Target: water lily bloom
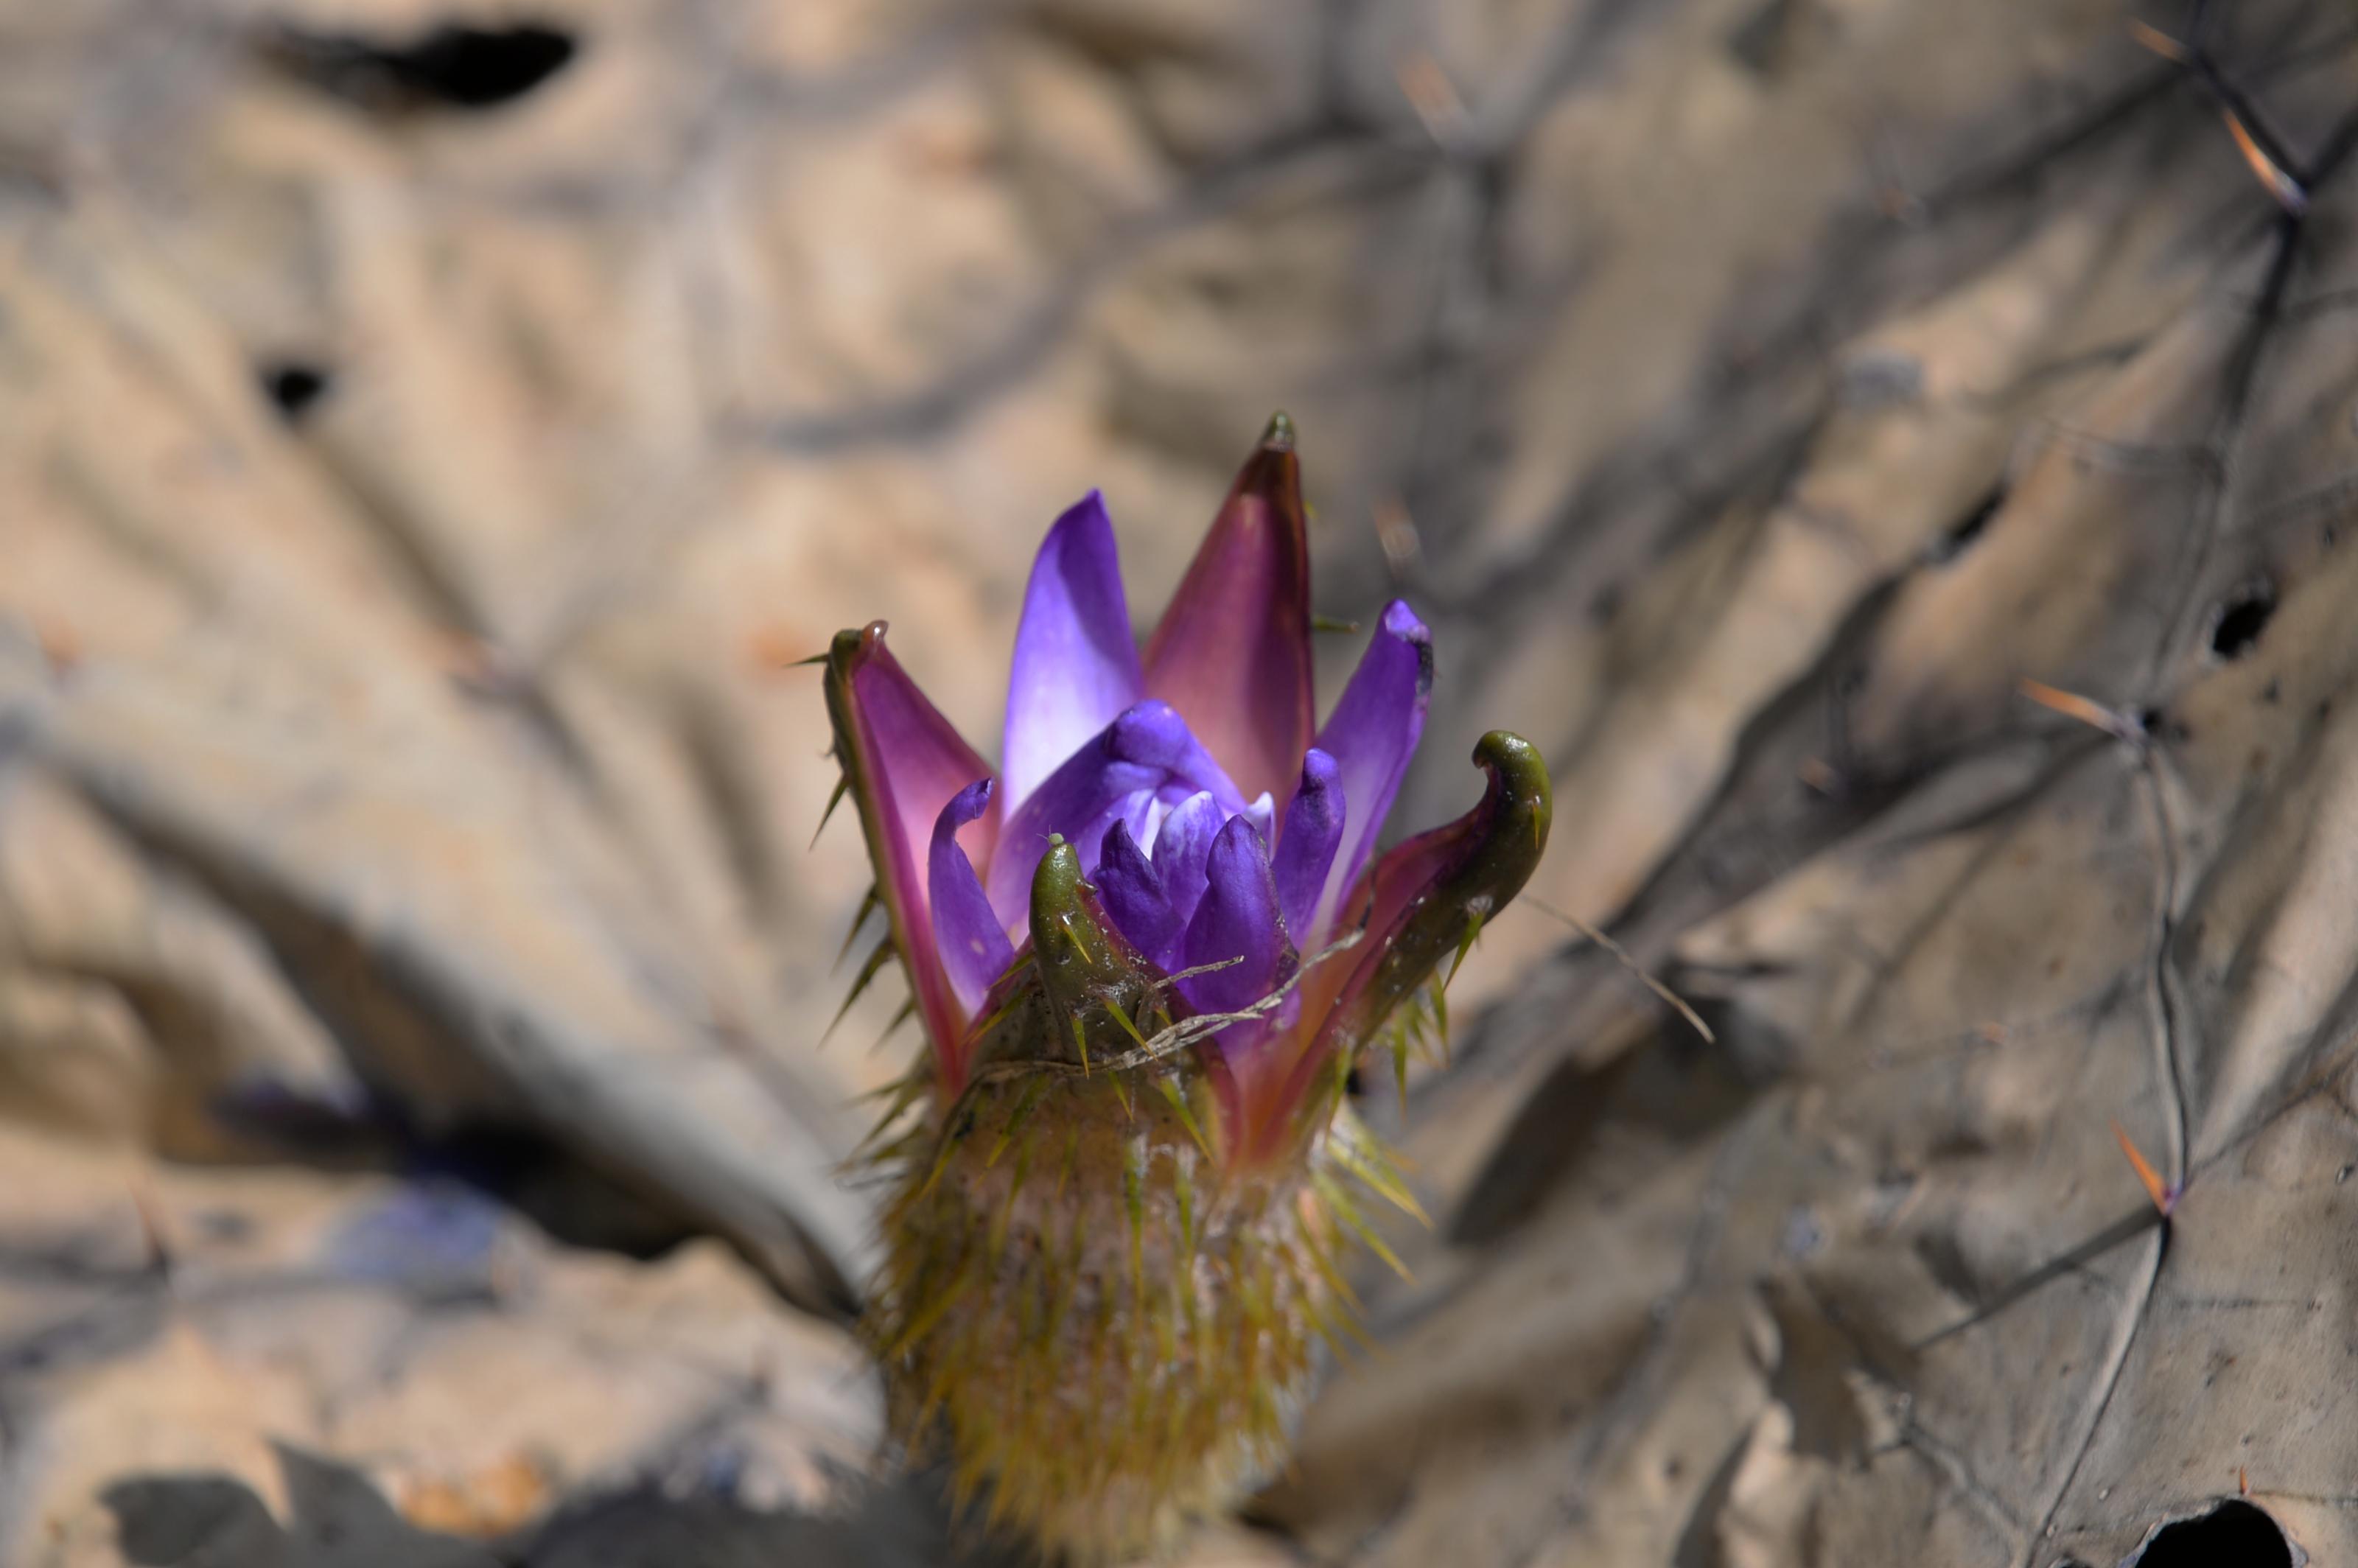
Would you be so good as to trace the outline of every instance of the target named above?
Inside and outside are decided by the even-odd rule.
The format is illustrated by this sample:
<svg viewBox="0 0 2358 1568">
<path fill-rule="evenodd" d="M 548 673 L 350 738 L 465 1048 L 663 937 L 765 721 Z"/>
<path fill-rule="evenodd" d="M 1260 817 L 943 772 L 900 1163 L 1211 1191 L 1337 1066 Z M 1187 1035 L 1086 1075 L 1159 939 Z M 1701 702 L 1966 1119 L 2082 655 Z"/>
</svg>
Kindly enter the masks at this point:
<svg viewBox="0 0 2358 1568">
<path fill-rule="evenodd" d="M 887 1108 L 885 1160 L 899 1174 L 869 1330 L 894 1389 L 896 1424 L 913 1443 L 946 1433 L 960 1481 L 1052 1547 L 1091 1557 L 1151 1542 L 1189 1512 L 1217 1504 L 1274 1458 L 1310 1375 L 1313 1342 L 1338 1326 L 1342 1237 L 1368 1233 L 1352 1187 L 1410 1201 L 1343 1094 L 1347 1072 L 1379 1036 L 1400 1050 L 1430 1009 L 1435 973 L 1523 883 L 1545 843 L 1550 809 L 1545 767 L 1527 741 L 1494 731 L 1475 751 L 1487 787 L 1466 816 L 1377 854 L 1381 828 L 1422 732 L 1433 667 L 1428 631 L 1404 602 L 1393 601 L 1325 724 L 1314 715 L 1308 556 L 1292 426 L 1280 415 L 1245 464 L 1184 579 L 1142 652 L 1131 627 L 1109 517 L 1094 492 L 1058 518 L 1037 554 L 1022 606 L 996 771 L 959 737 L 889 653 L 882 622 L 839 634 L 824 662 L 838 754 L 864 828 L 890 932 L 859 982 L 892 957 L 904 968 L 928 1049 Z"/>
</svg>

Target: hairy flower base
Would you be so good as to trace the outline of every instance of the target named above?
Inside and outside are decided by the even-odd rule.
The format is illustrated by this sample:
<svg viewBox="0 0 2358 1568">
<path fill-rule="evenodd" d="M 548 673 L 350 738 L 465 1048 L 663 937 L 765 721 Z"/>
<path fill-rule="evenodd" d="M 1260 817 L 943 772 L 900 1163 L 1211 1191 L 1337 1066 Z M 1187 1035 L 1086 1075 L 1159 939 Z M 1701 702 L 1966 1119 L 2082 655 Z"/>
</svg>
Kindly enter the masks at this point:
<svg viewBox="0 0 2358 1568">
<path fill-rule="evenodd" d="M 868 1332 L 892 1384 L 895 1430 L 914 1449 L 946 1438 L 960 1494 L 987 1494 L 989 1514 L 1079 1560 L 1095 1561 L 1166 1542 L 1187 1519 L 1227 1505 L 1282 1459 L 1289 1421 L 1308 1390 L 1314 1339 L 1343 1335 L 1342 1232 L 1365 1228 L 1339 1173 L 1360 1169 L 1379 1192 L 1388 1183 L 1347 1108 L 1301 1164 L 1222 1177 L 1201 1138 L 1208 1096 L 1189 1057 L 1127 1072 L 1011 1076 L 979 1084 L 903 1153 L 884 1230 L 889 1255 Z"/>
</svg>

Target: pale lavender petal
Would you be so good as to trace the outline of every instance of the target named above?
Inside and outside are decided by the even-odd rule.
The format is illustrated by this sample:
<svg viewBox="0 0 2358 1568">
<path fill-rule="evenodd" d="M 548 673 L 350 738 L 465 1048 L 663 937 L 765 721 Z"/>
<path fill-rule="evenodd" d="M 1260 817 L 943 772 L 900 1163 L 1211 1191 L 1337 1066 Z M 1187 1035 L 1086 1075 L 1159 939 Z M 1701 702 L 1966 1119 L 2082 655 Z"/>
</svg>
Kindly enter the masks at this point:
<svg viewBox="0 0 2358 1568">
<path fill-rule="evenodd" d="M 1201 1012 L 1233 1012 L 1257 1001 L 1277 987 L 1291 953 L 1282 926 L 1270 858 L 1263 840 L 1245 817 L 1232 817 L 1214 840 L 1206 864 L 1206 889 L 1186 928 L 1181 952 L 1184 968 L 1242 960 L 1178 982 L 1184 997 Z"/>
<path fill-rule="evenodd" d="M 1190 732 L 1179 714 L 1167 704 L 1149 700 L 1131 706 L 1061 765 L 1005 821 L 985 880 L 991 905 L 1008 928 L 1019 927 L 1026 919 L 1031 879 L 1051 834 L 1061 834 L 1079 846 L 1087 867 L 1110 819 L 1107 814 L 1140 791 L 1152 793 L 1175 780 L 1187 780 L 1225 805 L 1237 799 L 1234 786 Z"/>
<path fill-rule="evenodd" d="M 1147 855 L 1138 848 L 1126 822 L 1117 820 L 1107 831 L 1094 878 L 1100 902 L 1117 928 L 1144 955 L 1159 963 L 1163 963 L 1182 928 L 1163 889 L 1162 880 Z"/>
<path fill-rule="evenodd" d="M 936 948 L 958 1001 L 970 1016 L 976 1011 L 993 981 L 1009 967 L 1014 957 L 1013 946 L 990 905 L 966 851 L 957 842 L 957 830 L 985 814 L 992 790 L 992 781 L 985 778 L 964 788 L 943 807 L 933 828 L 928 867 L 928 887 Z"/>
<path fill-rule="evenodd" d="M 1241 814 L 1249 821 L 1266 844 L 1274 839 L 1276 825 L 1276 806 L 1270 792 L 1264 791 L 1243 807 Z"/>
<path fill-rule="evenodd" d="M 1167 784 L 1154 790 L 1141 790 L 1127 798 L 1121 818 L 1134 844 L 1144 853 L 1149 850 L 1165 810 L 1158 804 L 1162 795 L 1173 787 Z"/>
<path fill-rule="evenodd" d="M 1342 790 L 1350 808 L 1340 844 L 1310 922 L 1310 939 L 1321 939 L 1331 925 L 1336 911 L 1367 863 L 1422 735 L 1433 677 L 1431 633 L 1402 600 L 1386 605 L 1378 631 L 1315 742 L 1335 760 Z"/>
<path fill-rule="evenodd" d="M 1143 676 L 1125 600 L 1114 534 L 1100 492 L 1093 491 L 1054 524 L 1034 559 L 1017 635 L 1009 686 L 1003 742 L 1003 811 L 1017 808 L 1063 762 L 1143 695 Z"/>
<path fill-rule="evenodd" d="M 1117 799 L 1076 833 L 1066 835 L 1075 844 L 1085 875 L 1093 874 L 1099 863 L 1103 846 L 1111 828 L 1118 825 L 1125 827 L 1134 846 L 1146 831 L 1146 824 L 1151 821 L 1156 792 L 1151 788 L 1139 788 Z"/>
<path fill-rule="evenodd" d="M 1192 919 L 1205 889 L 1206 861 L 1214 841 L 1227 818 L 1210 792 L 1198 792 L 1174 806 L 1161 827 L 1152 852 L 1152 861 L 1182 928 Z"/>
<path fill-rule="evenodd" d="M 1310 921 L 1345 830 L 1347 805 L 1335 759 L 1314 747 L 1306 752 L 1300 784 L 1288 807 L 1271 865 L 1280 905 L 1288 931 L 1301 947 L 1309 948 Z"/>
</svg>

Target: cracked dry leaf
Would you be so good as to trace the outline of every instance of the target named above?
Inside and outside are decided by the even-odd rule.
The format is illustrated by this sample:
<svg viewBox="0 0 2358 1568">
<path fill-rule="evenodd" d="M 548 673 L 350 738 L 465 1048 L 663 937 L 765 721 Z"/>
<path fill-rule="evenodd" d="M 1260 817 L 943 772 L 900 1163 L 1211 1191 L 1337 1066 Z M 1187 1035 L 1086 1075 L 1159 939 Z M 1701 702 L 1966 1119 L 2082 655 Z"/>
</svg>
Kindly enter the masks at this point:
<svg viewBox="0 0 2358 1568">
<path fill-rule="evenodd" d="M 1415 1277 L 1357 1279 L 1378 1354 L 1331 1369 L 1285 1471 L 1183 1563 L 2046 1568 L 2357 1556 L 2358 1317 L 2358 27 L 2327 0 L 1650 0 L 1595 4 L 547 0 L 528 18 L 469 0 L 0 0 L 0 1558 L 50 1568 L 207 1559 L 528 1566 L 997 1561 L 916 1481 L 867 1480 L 880 1409 L 839 1318 L 864 1273 L 872 1192 L 837 1177 L 899 998 L 880 984 L 819 1052 L 866 868 L 842 821 L 806 849 L 832 784 L 817 696 L 782 666 L 872 608 L 962 732 L 990 731 L 1032 543 L 1074 496 L 1105 487 L 1138 603 L 1163 600 L 1244 438 L 1281 405 L 1303 427 L 1320 616 L 1360 622 L 1398 592 L 1433 624 L 1439 685 L 1398 821 L 1455 817 L 1475 725 L 1507 724 L 1545 749 L 1561 807 L 1535 899 L 1600 925 L 1698 1009 L 1712 1043 L 1536 901 L 1494 922 L 1454 990 L 1451 1062 L 1364 1097 L 1438 1223 L 1387 1232 Z M 1318 647 L 1330 699 L 1357 648 Z"/>
</svg>

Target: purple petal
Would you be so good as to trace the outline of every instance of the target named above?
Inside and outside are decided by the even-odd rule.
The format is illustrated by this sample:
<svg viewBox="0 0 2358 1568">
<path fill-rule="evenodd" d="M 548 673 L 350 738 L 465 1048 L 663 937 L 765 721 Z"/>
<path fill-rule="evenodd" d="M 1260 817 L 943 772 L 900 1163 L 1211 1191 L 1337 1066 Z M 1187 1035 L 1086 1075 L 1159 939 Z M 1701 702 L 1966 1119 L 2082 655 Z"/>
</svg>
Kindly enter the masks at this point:
<svg viewBox="0 0 2358 1568">
<path fill-rule="evenodd" d="M 1003 745 L 1004 810 L 1017 808 L 1060 765 L 1143 695 L 1143 676 L 1121 583 L 1115 536 L 1100 493 L 1094 490 L 1054 524 L 1034 559 L 1016 639 L 1007 701 Z"/>
<path fill-rule="evenodd" d="M 992 782 L 986 777 L 959 791 L 944 807 L 935 823 L 930 848 L 928 879 L 936 946 L 957 1000 L 970 1016 L 976 1011 L 990 986 L 1013 960 L 1014 947 L 990 907 L 967 853 L 957 839 L 957 830 L 985 814 L 992 791 Z"/>
<path fill-rule="evenodd" d="M 1109 813 L 1140 791 L 1152 793 L 1176 779 L 1187 781 L 1225 805 L 1236 799 L 1235 788 L 1170 705 L 1149 700 L 1128 708 L 1054 772 L 1004 822 L 985 881 L 990 903 L 1004 925 L 1014 929 L 1025 921 L 1032 876 L 1052 834 L 1061 834 L 1081 846 L 1084 866 L 1091 865 L 1097 841 L 1109 824 Z"/>
<path fill-rule="evenodd" d="M 1347 820 L 1347 799 L 1335 759 L 1314 747 L 1306 752 L 1300 784 L 1287 810 L 1272 866 L 1280 907 L 1289 932 L 1306 949 L 1311 919 L 1340 844 Z"/>
<path fill-rule="evenodd" d="M 1139 849 L 1127 823 L 1117 819 L 1107 831 L 1094 877 L 1100 902 L 1113 923 L 1141 952 L 1161 964 L 1183 928 L 1163 889 L 1162 879 L 1145 853 Z"/>
<path fill-rule="evenodd" d="M 1188 1001 L 1202 1012 L 1234 1012 L 1256 1001 L 1276 988 L 1290 953 L 1279 915 L 1276 889 L 1266 846 L 1249 820 L 1233 816 L 1214 840 L 1206 863 L 1206 889 L 1185 931 L 1182 947 L 1183 968 L 1242 960 L 1178 982 Z"/>
<path fill-rule="evenodd" d="M 1385 607 L 1379 630 L 1316 741 L 1317 747 L 1334 758 L 1345 800 L 1350 803 L 1349 817 L 1306 932 L 1305 947 L 1322 939 L 1331 927 L 1336 909 L 1366 865 L 1422 734 L 1433 675 L 1430 633 L 1403 601 L 1396 600 Z"/>
<path fill-rule="evenodd" d="M 1146 691 L 1173 704 L 1232 772 L 1241 790 L 1283 796 L 1293 787 L 1313 724 L 1307 546 L 1291 425 L 1279 419 L 1242 470 L 1149 644 L 1144 660 Z"/>
<path fill-rule="evenodd" d="M 1174 807 L 1162 825 L 1152 849 L 1152 861 L 1182 928 L 1191 921 L 1205 890 L 1206 862 L 1214 841 L 1228 818 L 1210 792 L 1198 792 Z"/>
</svg>

